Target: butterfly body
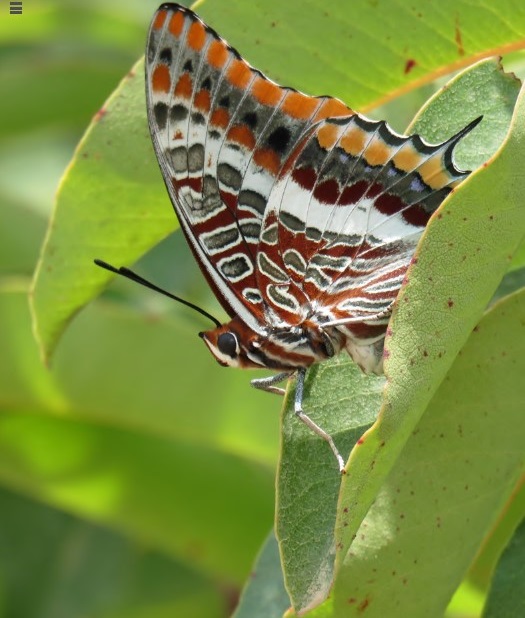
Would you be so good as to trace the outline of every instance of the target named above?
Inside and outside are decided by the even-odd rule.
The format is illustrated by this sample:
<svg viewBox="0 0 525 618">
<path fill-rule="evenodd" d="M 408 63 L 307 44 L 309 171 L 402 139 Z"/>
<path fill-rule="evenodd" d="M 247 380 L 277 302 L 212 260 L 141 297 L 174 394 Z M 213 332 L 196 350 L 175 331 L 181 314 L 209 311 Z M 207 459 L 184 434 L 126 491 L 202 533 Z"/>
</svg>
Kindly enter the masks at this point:
<svg viewBox="0 0 525 618">
<path fill-rule="evenodd" d="M 220 327 L 200 334 L 218 361 L 224 365 L 246 368 L 269 368 L 281 371 L 293 371 L 300 367 L 308 367 L 317 362 L 321 362 L 338 354 L 344 345 L 344 336 L 333 327 L 325 329 L 311 320 L 299 325 L 271 329 L 258 333 L 253 331 L 237 318 L 233 318 L 232 321 Z M 228 333 L 235 339 L 235 346 L 231 338 L 225 337 Z"/>
<path fill-rule="evenodd" d="M 429 145 L 417 135 L 403 136 L 392 131 L 385 122 L 372 121 L 356 113 L 339 100 L 328 97 L 312 97 L 274 83 L 253 67 L 190 10 L 173 3 L 161 5 L 151 24 L 146 55 L 146 91 L 150 132 L 162 174 L 185 236 L 211 288 L 232 320 L 201 335 L 219 364 L 247 368 L 269 368 L 304 379 L 305 368 L 345 351 L 367 372 L 381 373 L 384 336 L 391 310 L 420 237 L 431 216 L 454 187 L 469 174 L 454 167 L 452 152 L 458 141 L 476 125 L 476 121 L 442 144 Z M 296 412 L 302 414 L 302 402 L 296 400 Z M 296 390 L 302 398 L 302 381 Z"/>
</svg>

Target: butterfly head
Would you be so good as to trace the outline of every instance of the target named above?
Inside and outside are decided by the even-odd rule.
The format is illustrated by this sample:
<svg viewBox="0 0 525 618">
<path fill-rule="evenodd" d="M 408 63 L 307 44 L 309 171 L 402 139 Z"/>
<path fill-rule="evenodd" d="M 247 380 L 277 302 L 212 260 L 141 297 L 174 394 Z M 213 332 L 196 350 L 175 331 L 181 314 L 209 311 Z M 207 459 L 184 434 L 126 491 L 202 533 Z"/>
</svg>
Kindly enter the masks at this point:
<svg viewBox="0 0 525 618">
<path fill-rule="evenodd" d="M 234 318 L 231 322 L 220 326 L 211 330 L 199 333 L 199 335 L 204 341 L 212 354 L 220 365 L 225 366 L 247 368 L 261 368 L 265 364 L 262 362 L 257 362 L 256 357 L 252 353 L 257 350 L 258 344 L 258 335 L 255 333 L 239 320 Z"/>
<path fill-rule="evenodd" d="M 246 368 L 268 368 L 280 370 L 293 370 L 299 367 L 306 367 L 331 357 L 338 353 L 344 343 L 342 335 L 333 328 L 327 333 L 317 325 L 309 322 L 301 325 L 270 329 L 266 332 L 258 333 L 253 330 L 238 317 L 234 317 L 229 323 L 198 334 L 204 341 L 219 364 L 223 366 Z"/>
</svg>

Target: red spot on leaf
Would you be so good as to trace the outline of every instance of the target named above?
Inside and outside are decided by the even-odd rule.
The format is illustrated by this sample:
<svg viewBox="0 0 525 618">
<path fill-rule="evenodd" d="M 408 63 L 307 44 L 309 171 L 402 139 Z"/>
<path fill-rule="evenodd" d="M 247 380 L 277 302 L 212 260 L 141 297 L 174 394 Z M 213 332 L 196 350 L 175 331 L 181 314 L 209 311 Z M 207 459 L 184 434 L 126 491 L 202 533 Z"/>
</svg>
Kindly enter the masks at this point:
<svg viewBox="0 0 525 618">
<path fill-rule="evenodd" d="M 416 65 L 417 64 L 415 60 L 413 59 L 408 59 L 405 64 L 404 73 L 405 75 L 409 73 Z"/>
</svg>

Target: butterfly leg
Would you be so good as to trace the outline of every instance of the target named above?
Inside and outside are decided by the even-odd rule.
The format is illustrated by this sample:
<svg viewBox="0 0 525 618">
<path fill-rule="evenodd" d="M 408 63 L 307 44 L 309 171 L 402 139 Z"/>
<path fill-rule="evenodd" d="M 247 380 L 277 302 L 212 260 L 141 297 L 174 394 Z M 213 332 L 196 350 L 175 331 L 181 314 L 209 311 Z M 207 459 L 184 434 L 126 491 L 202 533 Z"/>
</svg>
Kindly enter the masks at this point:
<svg viewBox="0 0 525 618">
<path fill-rule="evenodd" d="M 275 375 L 264 378 L 260 378 L 251 380 L 251 385 L 255 388 L 280 395 L 285 395 L 285 390 L 274 385 L 280 382 L 292 375 L 292 372 L 282 372 Z"/>
<path fill-rule="evenodd" d="M 345 463 L 336 446 L 331 436 L 315 423 L 304 411 L 302 406 L 304 389 L 304 385 L 306 370 L 301 368 L 297 372 L 297 379 L 295 395 L 294 410 L 297 417 L 304 423 L 315 433 L 328 443 L 337 460 L 340 472 L 344 474 Z"/>
</svg>

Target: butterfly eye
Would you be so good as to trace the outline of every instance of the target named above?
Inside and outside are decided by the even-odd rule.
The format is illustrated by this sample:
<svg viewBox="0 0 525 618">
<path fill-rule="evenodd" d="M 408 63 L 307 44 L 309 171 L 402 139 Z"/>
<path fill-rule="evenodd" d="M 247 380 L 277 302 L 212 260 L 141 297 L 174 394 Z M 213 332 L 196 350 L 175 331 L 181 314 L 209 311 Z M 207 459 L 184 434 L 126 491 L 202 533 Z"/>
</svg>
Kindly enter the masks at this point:
<svg viewBox="0 0 525 618">
<path fill-rule="evenodd" d="M 233 358 L 237 358 L 239 351 L 239 347 L 237 337 L 233 333 L 229 332 L 225 332 L 220 335 L 217 340 L 217 346 L 220 352 Z"/>
</svg>

